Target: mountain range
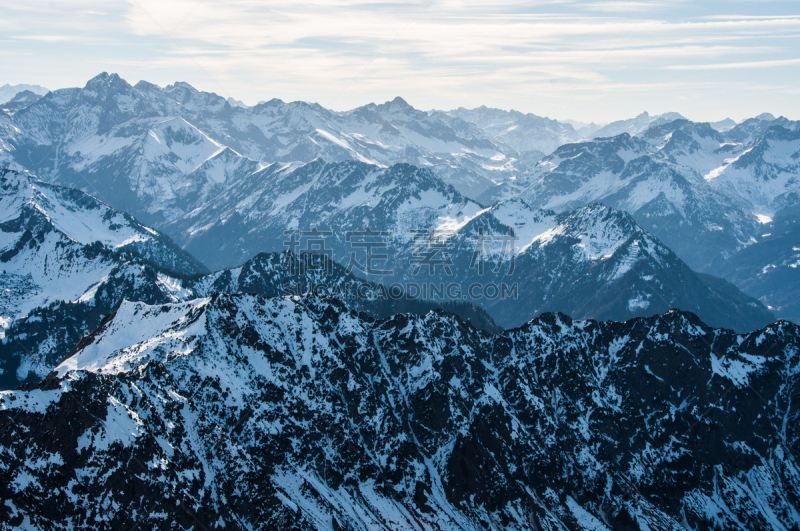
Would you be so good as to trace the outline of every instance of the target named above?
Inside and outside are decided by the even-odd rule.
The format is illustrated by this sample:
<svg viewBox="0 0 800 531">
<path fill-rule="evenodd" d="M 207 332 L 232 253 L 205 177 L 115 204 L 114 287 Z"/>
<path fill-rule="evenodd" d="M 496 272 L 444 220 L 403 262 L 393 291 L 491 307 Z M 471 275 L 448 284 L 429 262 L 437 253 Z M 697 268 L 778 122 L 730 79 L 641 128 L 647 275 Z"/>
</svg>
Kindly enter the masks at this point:
<svg viewBox="0 0 800 531">
<path fill-rule="evenodd" d="M 400 98 L 343 112 L 330 111 L 316 104 L 270 100 L 250 108 L 180 82 L 162 88 L 144 81 L 132 86 L 114 74 L 101 74 L 81 88 L 55 90 L 40 98 L 22 98 L 0 114 L 0 165 L 31 172 L 45 181 L 82 190 L 160 230 L 198 255 L 211 269 L 234 266 L 271 247 L 248 249 L 251 239 L 247 231 L 273 213 L 265 208 L 287 209 L 275 202 L 288 201 L 298 220 L 319 218 L 288 194 L 280 196 L 264 183 L 283 180 L 305 164 L 350 162 L 370 165 L 376 174 L 404 163 L 430 171 L 464 198 L 486 208 L 503 199 L 522 198 L 530 207 L 566 212 L 596 201 L 631 214 L 639 225 L 659 239 L 693 269 L 704 274 L 721 274 L 783 317 L 798 320 L 800 310 L 791 297 L 780 297 L 768 280 L 744 281 L 727 267 L 739 254 L 757 270 L 790 268 L 758 250 L 765 234 L 772 234 L 769 224 L 797 202 L 798 123 L 766 114 L 736 124 L 729 120 L 711 124 L 689 122 L 674 112 L 651 117 L 648 113 L 602 126 L 562 122 L 523 113 L 486 108 L 423 112 L 413 108 Z M 792 245 L 778 254 L 791 254 Z M 371 198 L 375 190 L 361 190 Z"/>
<path fill-rule="evenodd" d="M 764 238 L 769 236 L 773 218 L 791 217 L 797 204 L 800 139 L 798 123 L 763 115 L 743 122 L 723 133 L 708 125 L 679 120 L 649 128 L 639 136 L 621 135 L 561 146 L 528 171 L 494 188 L 478 199 L 484 202 L 493 202 L 505 198 L 523 198 L 530 206 L 566 211 L 595 200 L 630 213 L 639 224 L 660 239 L 693 268 L 701 272 L 726 275 L 744 255 L 756 260 L 760 269 L 786 266 L 770 261 L 771 254 L 759 252 Z M 779 315 L 798 319 L 798 307 L 768 295 L 770 289 L 743 281 L 741 276 L 731 274 L 725 277 L 779 311 Z M 792 252 L 790 244 L 783 252 Z"/>
<path fill-rule="evenodd" d="M 89 81 L 83 88 L 57 90 L 8 117 L 10 127 L 1 133 L 12 159 L 43 178 L 81 188 L 148 222 L 171 217 L 170 208 L 180 208 L 180 201 L 198 190 L 183 190 L 184 183 L 197 181 L 185 176 L 225 147 L 236 153 L 231 165 L 244 164 L 245 160 L 273 162 L 307 162 L 320 157 L 331 161 L 358 160 L 382 166 L 405 162 L 434 168 L 442 178 L 475 195 L 515 172 L 515 152 L 510 147 L 493 142 L 479 127 L 456 118 L 417 111 L 400 98 L 382 105 L 368 105 L 342 114 L 327 110 L 316 104 L 287 103 L 275 99 L 250 108 L 231 106 L 223 97 L 198 91 L 185 82 L 161 88 L 143 81 L 132 87 L 116 75 L 103 74 Z M 166 171 L 166 176 L 147 171 L 151 167 Z M 123 201 L 122 192 L 130 196 L 126 205 L 112 200 Z M 234 170 L 225 164 L 220 176 Z M 163 199 L 177 204 L 149 203 Z"/>
<path fill-rule="evenodd" d="M 252 179 L 235 197 L 218 196 L 227 205 L 249 204 L 248 223 L 237 231 L 250 237 L 216 246 L 214 219 L 237 219 L 226 209 L 197 213 L 205 230 L 188 227 L 185 232 L 194 235 L 185 247 L 212 263 L 211 256 L 223 256 L 237 264 L 209 274 L 204 266 L 162 234 L 82 192 L 45 183 L 25 174 L 7 170 L 2 173 L 2 204 L 7 217 L 0 225 L 4 242 L 0 250 L 3 290 L 0 300 L 3 340 L 0 346 L 0 384 L 7 389 L 44 376 L 89 333 L 124 299 L 161 305 L 219 293 L 255 293 L 266 297 L 313 292 L 321 287 L 334 296 L 344 297 L 348 307 L 381 318 L 404 312 L 423 314 L 435 308 L 447 308 L 488 331 L 518 326 L 546 311 L 566 311 L 578 317 L 622 320 L 679 307 L 695 312 L 711 324 L 747 332 L 773 322 L 775 317 L 760 304 L 719 279 L 694 273 L 673 253 L 626 214 L 596 203 L 566 214 L 533 210 L 520 200 L 507 201 L 486 209 L 467 199 L 428 171 L 401 164 L 384 170 L 358 161 L 329 164 L 318 161 L 292 169 L 279 164 L 262 170 L 263 180 Z M 346 229 L 364 233 L 363 228 L 392 235 L 384 244 L 385 259 L 377 265 L 391 274 L 373 274 L 350 266 L 355 247 L 347 239 Z M 448 267 L 413 273 L 417 243 L 411 236 L 415 228 L 431 226 L 444 240 Z M 308 252 L 308 239 L 288 249 L 284 227 L 313 226 L 322 231 L 335 228 L 324 241 L 325 252 Z M 489 266 L 478 269 L 475 262 L 477 234 L 486 240 L 488 254 L 480 256 Z M 500 248 L 513 237 L 515 248 Z M 310 217 L 293 218 L 300 211 Z M 309 263 L 315 255 L 322 263 Z"/>
<path fill-rule="evenodd" d="M 324 289 L 332 293 L 350 295 L 345 300 L 349 307 L 379 317 L 408 312 L 424 314 L 435 308 L 447 308 L 484 329 L 497 332 L 497 326 L 489 315 L 469 301 L 429 302 L 406 296 L 387 297 L 380 286 L 357 278 L 338 264 L 327 262 L 300 269 L 290 269 L 291 262 L 305 259 L 288 252 L 281 254 L 259 254 L 235 268 L 209 273 L 205 267 L 162 234 L 80 191 L 44 183 L 29 175 L 0 169 L 0 204 L 3 214 L 0 224 L 0 287 L 0 388 L 13 388 L 24 382 L 43 378 L 70 352 L 83 336 L 92 332 L 121 301 L 128 300 L 157 304 L 185 301 L 212 294 L 248 292 L 271 297 Z"/>
<path fill-rule="evenodd" d="M 0 87 L 0 190 L 0 529 L 49 529 L 486 530 L 791 530 L 800 522 L 798 395 L 800 328 L 775 316 L 800 320 L 799 123 L 765 114 L 742 122 L 694 123 L 675 113 L 640 116 L 603 125 L 561 121 L 492 108 L 419 111 L 400 98 L 341 112 L 302 102 L 264 101 L 253 107 L 178 83 L 164 87 L 101 73 L 81 88 L 50 91 L 30 86 Z"/>
<path fill-rule="evenodd" d="M 377 321 L 351 311 L 335 300 L 310 297 L 265 299 L 252 295 L 217 295 L 184 303 L 153 306 L 124 302 L 42 382 L 0 394 L 2 521 L 8 526 L 56 529 L 81 527 L 247 529 L 565 529 L 729 529 L 740 530 L 793 529 L 798 523 L 798 433 L 797 385 L 800 330 L 786 321 L 745 335 L 707 327 L 692 314 L 677 312 L 623 322 L 574 321 L 562 314 L 544 314 L 520 328 L 490 336 L 451 315 L 435 311 L 423 317 L 403 315 Z"/>
</svg>

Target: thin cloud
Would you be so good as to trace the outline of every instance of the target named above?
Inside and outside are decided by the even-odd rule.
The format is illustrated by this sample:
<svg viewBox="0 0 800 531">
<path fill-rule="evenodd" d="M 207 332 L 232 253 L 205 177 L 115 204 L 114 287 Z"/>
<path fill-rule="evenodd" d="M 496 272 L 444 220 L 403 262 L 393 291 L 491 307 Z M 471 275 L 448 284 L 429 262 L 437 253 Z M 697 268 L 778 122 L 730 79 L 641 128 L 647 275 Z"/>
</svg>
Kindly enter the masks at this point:
<svg viewBox="0 0 800 531">
<path fill-rule="evenodd" d="M 17 35 L 9 37 L 9 38 L 17 40 L 24 40 L 46 42 L 63 42 L 68 41 L 75 40 L 75 36 L 63 35 Z"/>
<path fill-rule="evenodd" d="M 800 58 L 796 59 L 775 60 L 742 62 L 738 62 L 711 64 L 685 65 L 672 65 L 665 68 L 671 70 L 710 70 L 764 68 L 780 67 L 800 64 Z"/>
</svg>

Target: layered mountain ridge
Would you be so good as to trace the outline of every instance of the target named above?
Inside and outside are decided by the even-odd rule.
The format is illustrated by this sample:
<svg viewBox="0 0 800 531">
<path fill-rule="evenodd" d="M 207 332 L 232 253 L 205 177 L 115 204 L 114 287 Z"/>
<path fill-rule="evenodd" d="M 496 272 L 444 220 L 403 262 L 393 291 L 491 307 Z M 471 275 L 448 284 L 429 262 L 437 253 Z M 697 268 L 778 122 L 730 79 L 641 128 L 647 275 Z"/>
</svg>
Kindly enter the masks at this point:
<svg viewBox="0 0 800 531">
<path fill-rule="evenodd" d="M 345 298 L 347 306 L 380 318 L 401 312 L 423 313 L 443 306 L 487 330 L 518 326 L 546 311 L 565 311 L 579 318 L 623 319 L 651 315 L 677 306 L 695 312 L 710 324 L 747 332 L 774 321 L 774 316 L 759 303 L 721 281 L 697 275 L 624 213 L 596 204 L 565 214 L 533 210 L 520 200 L 504 202 L 487 209 L 465 198 L 427 170 L 403 164 L 384 169 L 358 162 L 328 163 L 317 161 L 301 167 L 273 164 L 257 172 L 263 176 L 217 197 L 220 207 L 197 212 L 187 249 L 205 251 L 237 264 L 211 274 L 166 237 L 81 192 L 54 186 L 12 171 L 4 172 L 4 207 L 14 218 L 3 223 L 2 331 L 0 384 L 7 388 L 42 377 L 124 299 L 161 305 L 221 293 L 253 292 L 266 297 L 313 292 L 321 285 L 326 293 Z M 385 274 L 370 274 L 371 270 L 352 266 L 369 262 L 347 231 L 363 234 L 364 228 L 383 235 L 376 254 L 385 253 L 383 260 L 369 263 Z M 420 256 L 439 246 L 441 267 L 415 273 Z M 225 228 L 236 222 L 247 223 L 240 232 L 249 238 L 215 241 Z M 283 233 L 286 227 L 316 230 L 289 247 L 295 236 Z M 430 228 L 437 243 L 416 241 L 413 230 Z M 295 262 L 301 257 L 322 259 L 311 268 Z M 309 240 L 322 241 L 322 250 L 312 251 Z M 246 203 L 249 209 L 240 215 L 235 208 Z M 501 247 L 513 239 L 513 247 Z"/>
<path fill-rule="evenodd" d="M 483 305 L 504 328 L 519 326 L 543 312 L 560 311 L 580 319 L 588 318 L 622 320 L 664 312 L 674 307 L 694 312 L 711 325 L 745 331 L 764 326 L 774 321 L 774 316 L 755 299 L 742 294 L 732 285 L 721 279 L 695 273 L 678 256 L 642 227 L 626 212 L 613 209 L 596 202 L 582 208 L 558 214 L 552 211 L 532 209 L 521 200 L 510 200 L 499 203 L 475 216 L 448 235 L 447 244 L 451 274 L 442 266 L 434 275 L 423 269 L 416 277 L 408 274 L 409 268 L 400 268 L 406 281 L 432 281 L 457 283 L 466 290 L 477 281 L 483 286 L 515 286 L 516 297 L 491 297 L 492 292 L 480 290 L 477 302 Z M 402 256 L 411 263 L 418 250 L 413 247 Z"/>
<path fill-rule="evenodd" d="M 422 112 L 400 98 L 339 113 L 304 102 L 267 101 L 251 107 L 180 82 L 164 87 L 101 73 L 82 88 L 20 92 L 0 106 L 0 487 L 0 529 L 151 528 L 306 530 L 575 530 L 796 529 L 800 520 L 798 393 L 800 328 L 773 315 L 800 318 L 797 293 L 800 124 L 765 114 L 743 122 L 693 123 L 674 113 L 640 116 L 601 126 L 486 108 Z"/>
<path fill-rule="evenodd" d="M 486 208 L 468 199 L 438 179 L 430 170 L 400 164 L 383 170 L 361 162 L 326 163 L 320 160 L 298 167 L 271 165 L 189 215 L 181 227 L 169 227 L 171 232 L 185 235 L 178 241 L 204 261 L 222 268 L 262 250 L 278 252 L 296 244 L 298 251 L 318 245 L 325 249 L 316 251 L 344 264 L 366 264 L 367 255 L 352 239 L 368 230 L 383 236 L 371 239 L 383 259 L 373 265 L 382 274 L 373 274 L 364 266 L 354 272 L 383 284 L 398 282 L 411 289 L 430 288 L 419 284 L 458 285 L 458 293 L 438 298 L 468 300 L 484 306 L 502 327 L 518 326 L 543 311 L 562 311 L 580 318 L 622 319 L 661 312 L 677 307 L 696 312 L 711 325 L 751 331 L 775 320 L 760 302 L 740 294 L 732 287 L 721 290 L 698 277 L 679 258 L 622 211 L 611 210 L 598 203 L 559 216 L 551 211 L 533 209 L 521 200 L 511 200 Z M 468 287 L 477 283 L 518 288 L 510 297 L 488 300 L 470 295 Z M 476 252 L 491 270 L 502 268 L 500 275 L 476 268 Z M 237 239 L 226 238 L 230 233 L 243 235 Z M 513 239 L 513 247 L 502 248 Z"/>
<path fill-rule="evenodd" d="M 630 213 L 641 225 L 671 248 L 695 270 L 715 274 L 724 271 L 728 279 L 774 308 L 780 308 L 783 316 L 797 320 L 797 311 L 767 293 L 771 288 L 756 286 L 729 272 L 731 263 L 748 247 L 760 248 L 759 243 L 771 233 L 769 225 L 775 217 L 790 217 L 797 204 L 800 143 L 798 123 L 770 116 L 761 116 L 744 122 L 723 133 L 707 125 L 680 120 L 651 127 L 637 136 L 626 134 L 561 146 L 530 170 L 484 194 L 480 200 L 490 203 L 503 198 L 522 198 L 532 206 L 564 212 L 596 200 Z M 766 253 L 759 263 L 761 268 L 782 267 L 777 262 L 768 260 Z M 753 257 L 763 254 L 752 250 Z M 782 252 L 791 253 L 791 245 Z"/>
<path fill-rule="evenodd" d="M 798 500 L 797 370 L 800 335 L 796 326 L 785 321 L 746 335 L 708 328 L 691 314 L 678 312 L 620 323 L 571 320 L 562 314 L 546 314 L 520 328 L 492 336 L 478 331 L 453 316 L 436 312 L 423 317 L 401 315 L 377 322 L 349 311 L 335 300 L 219 295 L 186 303 L 154 306 L 126 302 L 42 383 L 0 395 L 4 458 L 0 467 L 4 522 L 38 528 L 164 526 L 287 529 L 682 529 L 688 528 L 791 529 L 800 518 Z"/>
</svg>

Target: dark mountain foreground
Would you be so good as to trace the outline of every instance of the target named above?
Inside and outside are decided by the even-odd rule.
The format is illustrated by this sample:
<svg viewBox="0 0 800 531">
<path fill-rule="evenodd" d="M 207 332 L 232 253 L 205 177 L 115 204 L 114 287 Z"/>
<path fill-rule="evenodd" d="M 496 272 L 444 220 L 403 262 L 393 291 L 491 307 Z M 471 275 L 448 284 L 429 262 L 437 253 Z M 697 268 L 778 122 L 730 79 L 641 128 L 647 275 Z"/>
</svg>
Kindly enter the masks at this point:
<svg viewBox="0 0 800 531">
<path fill-rule="evenodd" d="M 545 314 L 517 329 L 492 336 L 443 311 L 377 320 L 350 310 L 332 298 L 264 298 L 253 295 L 216 295 L 174 304 L 124 303 L 43 382 L 0 394 L 0 479 L 2 528 L 53 529 L 85 528 L 330 530 L 421 529 L 676 529 L 797 529 L 800 519 L 800 474 L 797 468 L 800 329 L 782 320 L 760 331 L 742 335 L 707 327 L 692 314 L 675 311 L 625 322 L 573 321 L 564 314 Z"/>
</svg>

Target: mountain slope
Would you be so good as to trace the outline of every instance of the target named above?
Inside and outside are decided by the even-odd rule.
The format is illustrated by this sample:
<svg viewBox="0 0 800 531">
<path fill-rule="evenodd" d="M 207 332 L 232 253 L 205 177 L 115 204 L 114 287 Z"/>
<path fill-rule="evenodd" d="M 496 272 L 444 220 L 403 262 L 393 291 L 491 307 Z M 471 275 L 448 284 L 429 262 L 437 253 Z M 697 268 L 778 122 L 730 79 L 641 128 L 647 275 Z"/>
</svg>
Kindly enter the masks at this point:
<svg viewBox="0 0 800 531">
<path fill-rule="evenodd" d="M 231 182 L 224 191 L 182 219 L 165 228 L 186 249 L 213 268 L 232 267 L 260 252 L 276 252 L 286 249 L 290 236 L 283 233 L 288 230 L 310 231 L 314 229 L 333 232 L 325 243 L 327 249 L 333 249 L 332 259 L 346 264 L 350 255 L 345 239 L 347 231 L 391 231 L 400 245 L 411 239 L 411 229 L 461 221 L 478 212 L 481 207 L 463 196 L 442 181 L 428 169 L 402 164 L 384 168 L 360 162 L 327 163 L 321 159 L 301 166 L 275 163 L 244 179 Z"/>
<path fill-rule="evenodd" d="M 761 303 L 722 281 L 696 274 L 668 248 L 634 221 L 630 215 L 595 202 L 584 208 L 559 214 L 549 211 L 532 209 L 520 200 L 510 200 L 486 209 L 451 233 L 445 233 L 452 275 L 442 266 L 434 276 L 424 269 L 417 276 L 410 275 L 406 266 L 404 279 L 410 282 L 457 283 L 461 288 L 461 293 L 471 293 L 468 287 L 480 283 L 475 302 L 484 306 L 503 328 L 518 326 L 545 311 L 559 311 L 583 318 L 622 320 L 664 312 L 673 307 L 696 313 L 705 321 L 715 326 L 747 331 L 763 327 L 775 318 Z M 411 248 L 396 263 L 413 262 L 417 249 Z M 504 290 L 503 285 L 513 296 L 503 297 L 494 292 Z M 512 250 L 509 240 L 516 237 Z"/>
<path fill-rule="evenodd" d="M 216 294 L 253 294 L 268 298 L 282 296 L 313 294 L 319 296 L 336 298 L 350 310 L 365 313 L 375 318 L 384 318 L 406 313 L 424 316 L 431 311 L 442 309 L 457 315 L 477 328 L 492 333 L 502 331 L 483 308 L 470 302 L 458 301 L 445 302 L 419 299 L 411 294 L 361 279 L 341 265 L 327 258 L 312 254 L 296 255 L 289 250 L 282 253 L 261 253 L 238 267 L 221 270 L 205 276 L 185 282 L 196 296 L 207 297 Z"/>
<path fill-rule="evenodd" d="M 104 316 L 124 297 L 154 303 L 181 300 L 185 295 L 177 277 L 202 273 L 206 269 L 163 235 L 139 223 L 132 218 L 79 191 L 46 184 L 28 175 L 8 170 L 0 170 L 0 268 L 0 372 L 0 384 L 4 388 L 38 375 L 42 377 L 63 357 L 81 336 L 96 327 Z"/>
<path fill-rule="evenodd" d="M 130 216 L 114 210 L 94 198 L 76 190 L 46 184 L 32 177 L 9 170 L 0 170 L 0 204 L 3 213 L 0 222 L 0 262 L 3 268 L 3 280 L 10 286 L 25 286 L 23 291 L 4 289 L 2 296 L 3 318 L 10 319 L 23 315 L 32 308 L 60 300 L 76 300 L 122 263 L 131 263 L 133 257 L 162 271 L 180 275 L 188 275 L 206 272 L 202 265 L 163 235 L 139 223 Z"/>
<path fill-rule="evenodd" d="M 786 322 L 743 336 L 706 327 L 692 315 L 678 312 L 621 323 L 580 322 L 552 313 L 496 338 L 476 331 L 454 317 L 439 313 L 379 321 L 365 320 L 335 302 L 316 299 L 262 299 L 252 296 L 220 296 L 174 305 L 125 304 L 41 385 L 0 394 L 2 461 L 0 467 L 3 526 L 58 529 L 85 526 L 304 529 L 696 529 L 790 529 L 800 523 L 797 418 L 797 359 L 800 331 Z"/>
<path fill-rule="evenodd" d="M 757 240 L 763 232 L 761 225 L 784 209 L 796 204 L 799 183 L 797 179 L 798 125 L 785 119 L 764 116 L 742 122 L 726 132 L 718 132 L 709 125 L 679 120 L 653 126 L 633 137 L 625 133 L 618 136 L 562 146 L 529 171 L 481 196 L 481 202 L 490 203 L 501 198 L 521 197 L 533 206 L 563 211 L 597 201 L 631 213 L 640 224 L 663 241 L 691 266 L 699 271 L 713 273 L 736 252 Z"/>
<path fill-rule="evenodd" d="M 48 184 L 29 175 L 6 169 L 0 169 L 0 203 L 3 213 L 0 222 L 4 224 L 3 250 L 8 252 L 11 247 L 20 247 L 24 245 L 15 240 L 26 225 L 41 223 L 48 225 L 50 230 L 78 245 L 85 246 L 95 244 L 122 254 L 137 256 L 159 268 L 179 274 L 189 275 L 208 272 L 197 260 L 174 244 L 168 237 L 140 223 L 127 214 L 117 211 L 100 201 L 77 190 Z"/>
<path fill-rule="evenodd" d="M 736 253 L 731 258 L 720 265 L 718 274 L 730 279 L 745 292 L 774 307 L 775 313 L 795 322 L 800 322 L 800 243 L 800 227 L 798 223 L 800 207 L 786 208 L 771 221 L 762 226 L 763 234 L 758 237 L 758 241 Z"/>
<path fill-rule="evenodd" d="M 218 95 L 198 91 L 184 82 L 162 88 L 143 81 L 133 87 L 117 76 L 104 73 L 88 81 L 83 88 L 57 90 L 8 117 L 15 126 L 2 132 L 3 156 L 55 183 L 80 188 L 156 226 L 194 209 L 192 201 L 202 200 L 219 181 L 200 180 L 190 173 L 224 146 L 250 162 L 246 170 L 233 163 L 232 172 L 255 172 L 254 162 L 309 162 L 319 157 L 331 161 L 355 160 L 385 166 L 403 162 L 433 168 L 449 183 L 465 193 L 475 196 L 518 171 L 515 149 L 493 141 L 477 126 L 456 118 L 418 111 L 399 98 L 381 105 L 370 104 L 347 112 L 333 112 L 315 104 L 274 100 L 251 107 L 234 106 Z M 169 122 L 177 131 L 161 130 Z M 168 139 L 178 140 L 175 148 Z"/>
</svg>

